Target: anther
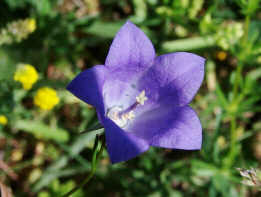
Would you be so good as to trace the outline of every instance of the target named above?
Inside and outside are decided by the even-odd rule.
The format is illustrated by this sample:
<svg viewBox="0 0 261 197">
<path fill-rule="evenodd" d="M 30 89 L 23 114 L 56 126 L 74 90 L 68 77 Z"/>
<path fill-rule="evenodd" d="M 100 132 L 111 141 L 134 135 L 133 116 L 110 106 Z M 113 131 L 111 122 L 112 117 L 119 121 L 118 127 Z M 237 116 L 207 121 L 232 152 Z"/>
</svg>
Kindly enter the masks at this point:
<svg viewBox="0 0 261 197">
<path fill-rule="evenodd" d="M 145 101 L 148 100 L 148 99 L 145 94 L 145 90 L 144 90 L 136 97 L 136 101 L 141 105 L 144 105 Z"/>
</svg>

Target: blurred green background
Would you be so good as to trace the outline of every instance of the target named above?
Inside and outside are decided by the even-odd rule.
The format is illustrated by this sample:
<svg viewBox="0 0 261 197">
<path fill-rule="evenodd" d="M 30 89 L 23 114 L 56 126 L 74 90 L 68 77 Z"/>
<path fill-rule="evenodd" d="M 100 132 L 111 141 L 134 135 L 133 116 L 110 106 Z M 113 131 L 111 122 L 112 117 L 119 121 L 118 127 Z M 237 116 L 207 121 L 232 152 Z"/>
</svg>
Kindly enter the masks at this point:
<svg viewBox="0 0 261 197">
<path fill-rule="evenodd" d="M 93 144 L 95 136 L 100 130 L 79 134 L 95 125 L 96 121 L 95 109 L 77 99 L 65 90 L 66 85 L 81 71 L 94 65 L 104 63 L 110 44 L 115 34 L 126 21 L 130 20 L 142 29 L 152 41 L 158 54 L 179 51 L 195 52 L 207 59 L 204 83 L 191 105 L 198 113 L 203 126 L 203 147 L 201 151 L 187 151 L 152 148 L 144 154 L 127 162 L 111 165 L 107 153 L 104 152 L 98 166 L 96 175 L 90 183 L 72 196 L 77 197 L 89 196 L 120 197 L 170 197 L 203 196 L 216 197 L 220 196 L 239 197 L 261 196 L 259 183 L 253 184 L 247 177 L 243 180 L 236 168 L 260 168 L 261 154 L 261 21 L 260 0 L 107 0 L 1 0 L 0 5 L 0 181 L 12 190 L 13 196 L 42 197 L 58 196 L 70 190 L 84 179 L 90 170 Z"/>
</svg>

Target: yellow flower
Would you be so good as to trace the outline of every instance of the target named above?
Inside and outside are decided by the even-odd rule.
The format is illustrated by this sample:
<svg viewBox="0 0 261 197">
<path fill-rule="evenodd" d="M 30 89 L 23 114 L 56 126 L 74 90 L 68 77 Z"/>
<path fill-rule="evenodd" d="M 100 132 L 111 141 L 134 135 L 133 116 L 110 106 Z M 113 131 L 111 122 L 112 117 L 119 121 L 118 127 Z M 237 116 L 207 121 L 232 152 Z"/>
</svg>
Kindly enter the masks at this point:
<svg viewBox="0 0 261 197">
<path fill-rule="evenodd" d="M 0 115 L 0 124 L 2 125 L 6 125 L 8 122 L 8 118 L 7 120 L 6 116 L 2 115 Z"/>
<path fill-rule="evenodd" d="M 38 74 L 36 70 L 32 65 L 26 64 L 20 64 L 14 75 L 14 80 L 19 82 L 22 83 L 23 87 L 25 90 L 29 90 L 31 89 L 33 84 L 38 80 Z"/>
<path fill-rule="evenodd" d="M 217 59 L 221 61 L 224 61 L 227 57 L 227 53 L 223 51 L 219 51 L 218 53 L 217 51 Z"/>
<path fill-rule="evenodd" d="M 34 97 L 34 104 L 40 107 L 41 109 L 46 110 L 51 110 L 54 106 L 58 104 L 60 100 L 55 90 L 51 88 L 45 87 L 39 89 Z"/>
<path fill-rule="evenodd" d="M 34 32 L 36 28 L 36 20 L 34 18 L 31 18 L 27 19 L 27 28 L 29 32 Z"/>
</svg>

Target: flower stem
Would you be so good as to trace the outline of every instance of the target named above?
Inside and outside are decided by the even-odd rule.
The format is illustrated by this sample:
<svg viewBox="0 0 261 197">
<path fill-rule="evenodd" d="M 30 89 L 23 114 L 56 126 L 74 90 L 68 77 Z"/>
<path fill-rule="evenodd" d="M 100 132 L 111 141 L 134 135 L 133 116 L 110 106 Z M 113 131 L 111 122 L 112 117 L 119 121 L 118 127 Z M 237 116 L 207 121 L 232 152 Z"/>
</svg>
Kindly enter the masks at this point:
<svg viewBox="0 0 261 197">
<path fill-rule="evenodd" d="M 101 136 L 101 142 L 99 142 L 99 138 L 100 139 L 98 135 L 96 135 L 95 143 L 93 148 L 93 152 L 91 166 L 91 171 L 89 175 L 87 177 L 81 184 L 77 186 L 73 189 L 61 197 L 68 197 L 72 195 L 72 194 L 86 185 L 93 177 L 96 171 L 96 168 L 98 160 L 100 157 L 104 149 L 105 145 L 105 141 L 104 136 Z"/>
<path fill-rule="evenodd" d="M 245 19 L 244 30 L 243 45 L 246 45 L 248 41 L 249 26 L 250 22 L 250 15 L 247 15 Z"/>
<path fill-rule="evenodd" d="M 230 132 L 230 150 L 228 156 L 225 160 L 225 164 L 228 169 L 233 165 L 236 155 L 236 150 L 237 152 L 236 148 L 237 144 L 236 143 L 237 138 L 236 127 L 236 117 L 234 116 L 233 115 L 231 119 Z"/>
</svg>

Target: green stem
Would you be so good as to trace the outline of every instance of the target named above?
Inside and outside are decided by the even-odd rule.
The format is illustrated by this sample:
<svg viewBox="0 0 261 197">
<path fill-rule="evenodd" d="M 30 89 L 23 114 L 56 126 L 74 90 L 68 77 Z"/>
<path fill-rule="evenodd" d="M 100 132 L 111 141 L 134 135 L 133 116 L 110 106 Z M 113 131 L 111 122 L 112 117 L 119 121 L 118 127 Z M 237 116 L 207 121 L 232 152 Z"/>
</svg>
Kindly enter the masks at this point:
<svg viewBox="0 0 261 197">
<path fill-rule="evenodd" d="M 95 142 L 93 150 L 94 150 L 93 153 L 91 166 L 92 166 L 90 174 L 87 177 L 81 184 L 77 186 L 73 189 L 61 197 L 68 197 L 72 195 L 75 192 L 86 185 L 93 177 L 96 171 L 96 168 L 98 160 L 100 157 L 103 151 L 105 146 L 105 141 L 103 136 L 101 144 L 99 147 L 99 139 L 97 135 L 95 141 Z"/>
<path fill-rule="evenodd" d="M 239 101 L 243 99 L 243 94 L 242 96 L 240 95 L 238 96 L 239 93 L 238 92 L 240 81 L 241 76 L 244 63 L 245 59 L 244 50 L 246 48 L 248 40 L 248 34 L 250 21 L 250 17 L 248 14 L 245 19 L 244 30 L 244 35 L 242 39 L 241 47 L 241 51 L 239 54 L 239 63 L 236 70 L 235 82 L 233 88 L 233 98 L 230 104 L 237 107 L 239 103 Z M 237 142 L 236 123 L 237 120 L 236 115 L 234 110 L 231 115 L 232 115 L 231 119 L 230 132 L 230 141 L 231 139 L 230 149 L 227 160 L 226 167 L 230 168 L 233 164 L 237 155 Z"/>
<path fill-rule="evenodd" d="M 230 168 L 234 162 L 234 158 L 236 155 L 236 143 L 237 139 L 236 126 L 236 119 L 234 115 L 231 120 L 230 131 L 230 137 L 231 143 L 229 155 L 228 160 L 227 167 Z"/>
<path fill-rule="evenodd" d="M 239 84 L 240 80 L 241 73 L 242 71 L 243 63 L 240 61 L 237 67 L 236 72 L 235 81 L 233 89 L 233 102 L 235 101 L 237 97 Z"/>
<path fill-rule="evenodd" d="M 247 15 L 245 19 L 244 30 L 243 45 L 246 45 L 248 41 L 249 26 L 250 22 L 250 15 Z"/>
<path fill-rule="evenodd" d="M 238 92 L 238 88 L 241 74 L 243 65 L 245 60 L 245 56 L 244 49 L 246 49 L 247 48 L 248 36 L 249 31 L 250 17 L 248 14 L 245 19 L 244 28 L 244 35 L 242 39 L 241 53 L 239 53 L 239 65 L 237 66 L 235 82 L 233 90 L 233 98 L 236 99 Z"/>
</svg>

